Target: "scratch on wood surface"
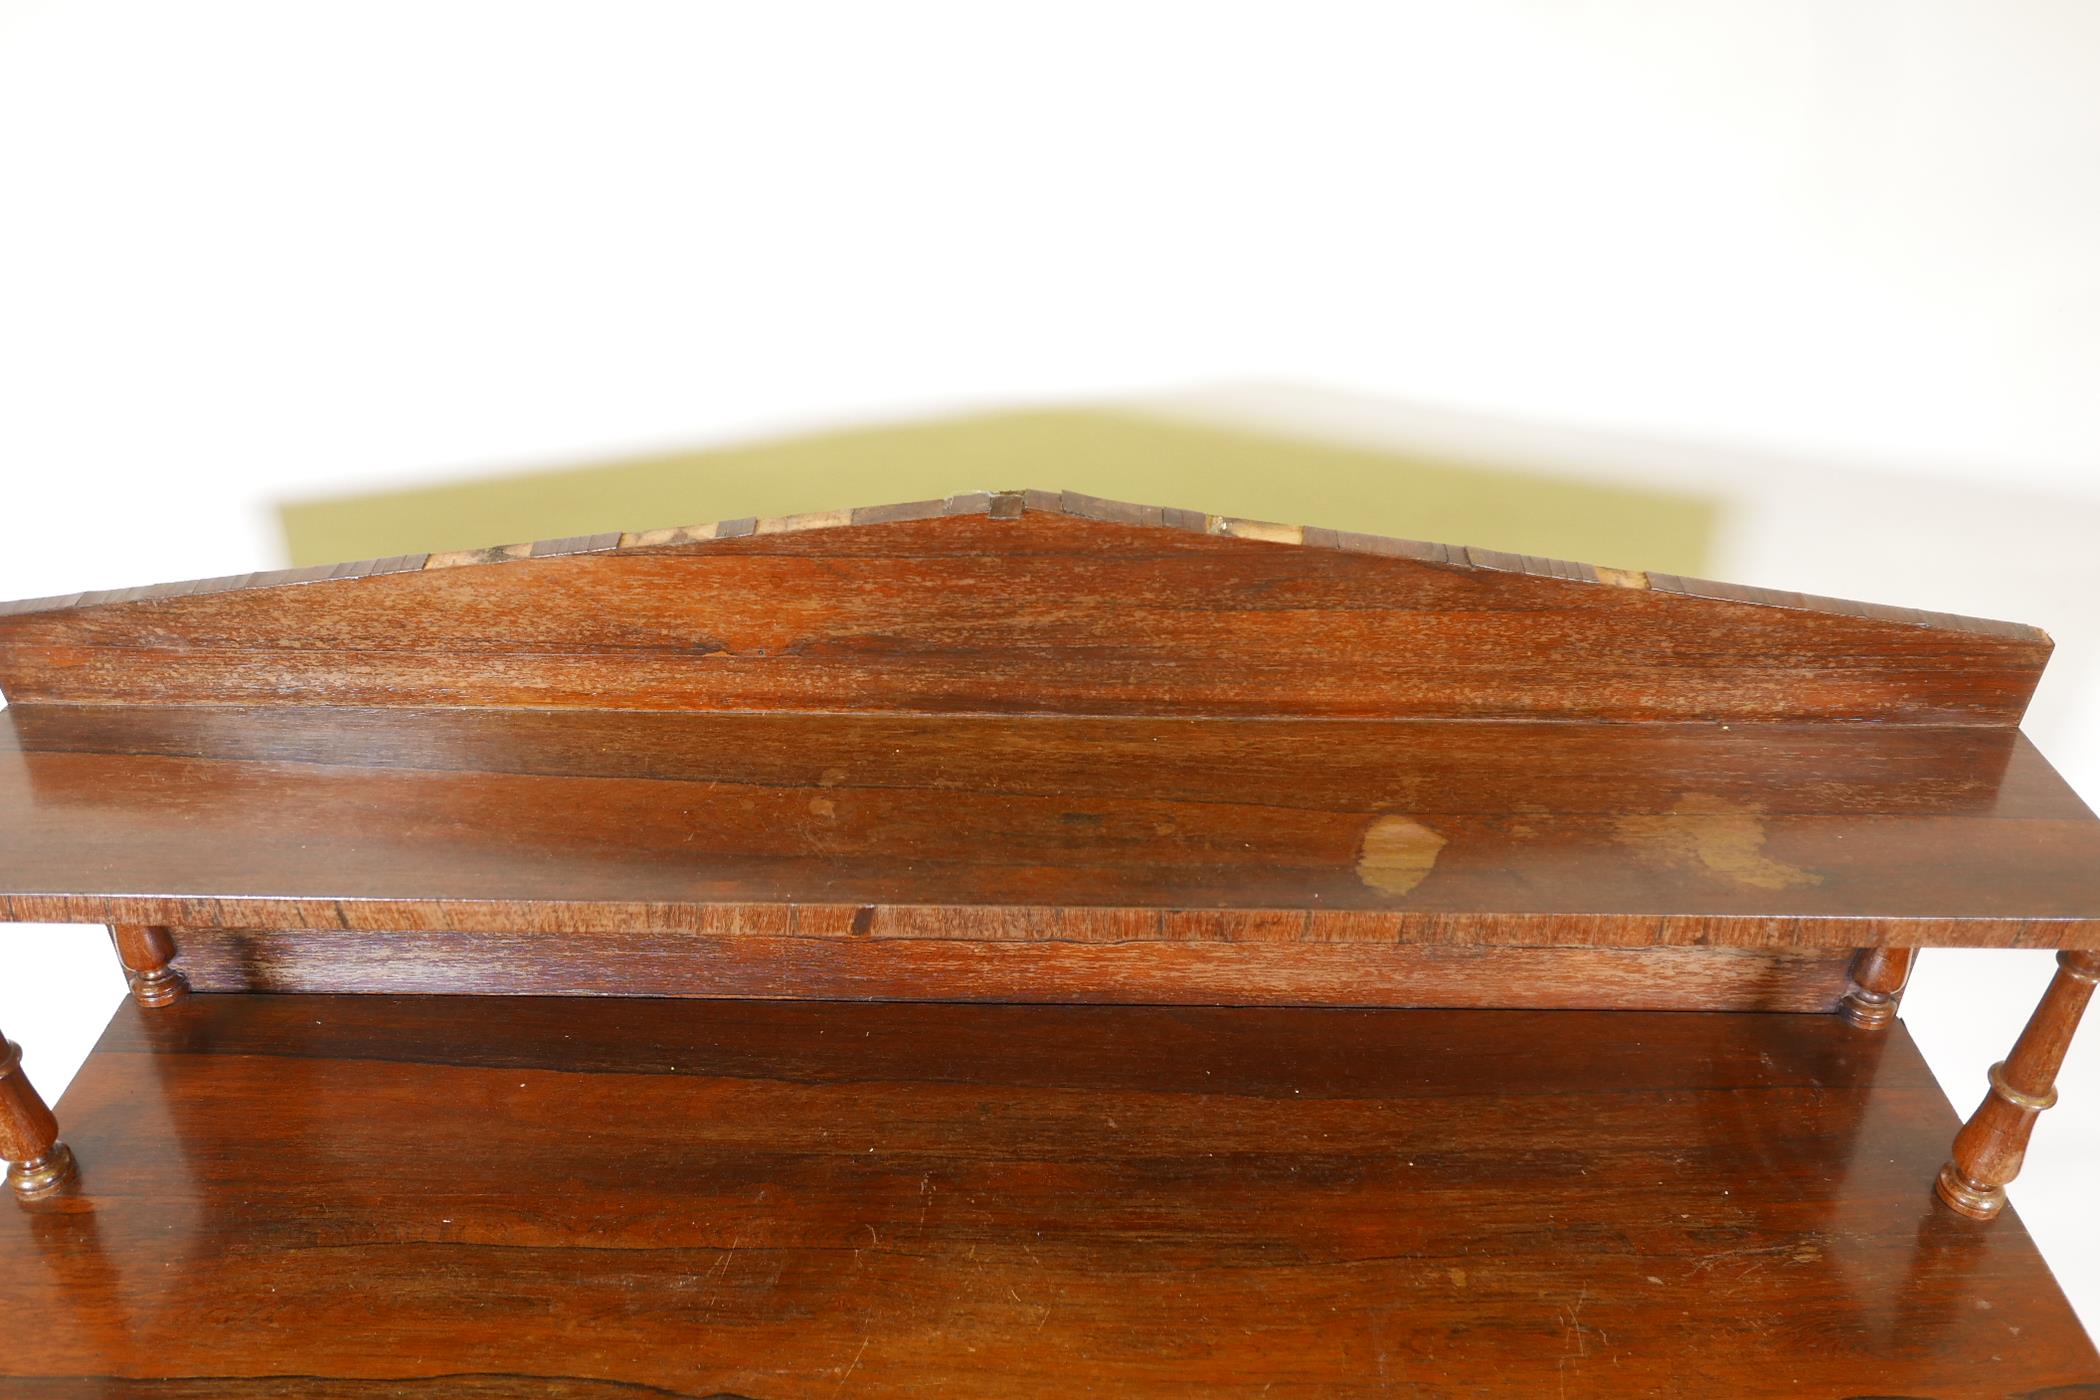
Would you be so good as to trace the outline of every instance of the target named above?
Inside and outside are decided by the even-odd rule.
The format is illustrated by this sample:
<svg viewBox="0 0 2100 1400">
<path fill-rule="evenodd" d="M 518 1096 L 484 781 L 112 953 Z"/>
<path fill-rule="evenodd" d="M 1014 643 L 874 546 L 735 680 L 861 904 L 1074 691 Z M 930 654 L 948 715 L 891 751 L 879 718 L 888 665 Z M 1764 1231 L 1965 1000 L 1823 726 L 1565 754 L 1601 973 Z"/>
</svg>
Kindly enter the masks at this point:
<svg viewBox="0 0 2100 1400">
<path fill-rule="evenodd" d="M 742 1233 L 737 1232 L 727 1247 L 720 1252 L 717 1258 L 699 1278 L 697 1284 L 701 1291 L 700 1306 L 704 1315 L 711 1315 L 714 1311 L 717 1294 L 717 1284 L 727 1283 L 734 1258 L 741 1245 Z"/>
<path fill-rule="evenodd" d="M 1690 1276 L 1696 1276 L 1725 1265 L 1742 1265 L 1738 1270 L 1716 1277 L 1720 1286 L 1733 1286 L 1753 1277 L 1775 1260 L 1784 1260 L 1796 1263 L 1817 1263 L 1823 1258 L 1821 1247 L 1814 1243 L 1787 1242 L 1764 1246 L 1751 1246 L 1716 1251 L 1692 1266 L 1688 1272 Z"/>
<path fill-rule="evenodd" d="M 1587 1331 L 1580 1318 L 1582 1308 L 1587 1298 L 1587 1289 L 1585 1285 L 1570 1307 L 1565 1311 L 1563 1327 L 1567 1335 L 1568 1349 L 1557 1359 L 1556 1368 L 1559 1393 L 1566 1394 L 1567 1372 L 1570 1364 L 1588 1359 Z"/>
<path fill-rule="evenodd" d="M 872 1339 L 872 1331 L 864 1334 L 862 1342 L 854 1357 L 841 1374 L 835 1395 L 844 1393 L 846 1383 L 858 1366 Z"/>
</svg>

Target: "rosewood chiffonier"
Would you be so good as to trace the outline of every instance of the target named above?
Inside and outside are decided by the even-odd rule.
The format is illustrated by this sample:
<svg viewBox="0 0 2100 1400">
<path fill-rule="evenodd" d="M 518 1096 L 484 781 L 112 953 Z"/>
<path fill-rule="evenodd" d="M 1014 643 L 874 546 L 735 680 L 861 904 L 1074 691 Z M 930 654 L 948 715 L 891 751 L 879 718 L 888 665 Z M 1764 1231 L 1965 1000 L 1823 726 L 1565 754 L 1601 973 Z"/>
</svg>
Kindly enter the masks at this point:
<svg viewBox="0 0 2100 1400">
<path fill-rule="evenodd" d="M 134 990 L 54 1112 L 0 1054 L 0 1145 L 15 1203 L 0 1211 L 0 1396 L 560 1398 L 1167 1394 L 2100 1396 L 2100 1359 L 2005 1198 L 2100 968 L 2100 824 L 2018 729 L 2051 643 L 2029 627 L 1494 553 L 1019 490 L 829 514 L 594 537 L 0 605 L 0 919 L 107 925 Z M 1895 1014 L 1914 956 L 1936 946 L 2057 949 L 2056 978 L 1962 1127 Z"/>
</svg>

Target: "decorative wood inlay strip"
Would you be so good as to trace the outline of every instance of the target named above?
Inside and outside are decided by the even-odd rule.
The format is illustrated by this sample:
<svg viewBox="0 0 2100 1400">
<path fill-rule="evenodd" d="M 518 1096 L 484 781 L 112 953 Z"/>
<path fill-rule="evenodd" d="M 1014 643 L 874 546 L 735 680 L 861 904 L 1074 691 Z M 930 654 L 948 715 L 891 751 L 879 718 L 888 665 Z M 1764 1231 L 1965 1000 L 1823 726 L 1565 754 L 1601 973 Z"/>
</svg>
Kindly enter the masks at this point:
<svg viewBox="0 0 2100 1400">
<path fill-rule="evenodd" d="M 1586 564 L 1336 530 L 1214 516 L 1173 508 L 1110 501 L 1074 492 L 1018 491 L 967 493 L 942 500 L 806 513 L 762 520 L 745 519 L 389 558 L 130 588 L 0 602 L 0 616 L 163 600 L 194 595 L 376 576 L 412 570 L 514 562 L 580 553 L 695 546 L 752 534 L 768 535 L 974 514 L 1016 520 L 1026 511 L 1050 512 L 1115 524 L 1209 532 L 1226 538 L 1417 559 L 1463 569 L 1512 572 L 1565 581 L 1650 589 L 1682 596 L 1818 612 L 1903 625 L 2045 642 L 2046 632 L 2022 624 Z"/>
</svg>

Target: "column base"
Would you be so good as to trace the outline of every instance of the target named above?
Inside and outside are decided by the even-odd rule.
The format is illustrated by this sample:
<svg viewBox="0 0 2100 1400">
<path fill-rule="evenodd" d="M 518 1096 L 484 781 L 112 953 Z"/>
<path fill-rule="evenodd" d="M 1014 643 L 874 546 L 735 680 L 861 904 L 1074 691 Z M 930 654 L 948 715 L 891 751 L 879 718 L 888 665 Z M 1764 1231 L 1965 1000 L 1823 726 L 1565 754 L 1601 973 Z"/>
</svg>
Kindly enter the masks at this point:
<svg viewBox="0 0 2100 1400">
<path fill-rule="evenodd" d="M 189 986 L 182 974 L 167 966 L 148 971 L 132 973 L 129 978 L 130 988 L 134 998 L 142 1007 L 157 1008 L 171 1005 L 189 992 Z"/>
<path fill-rule="evenodd" d="M 34 1200 L 57 1193 L 77 1176 L 77 1166 L 72 1151 L 62 1142 L 55 1142 L 47 1152 L 26 1162 L 9 1162 L 5 1178 L 7 1187 L 22 1200 Z"/>
<path fill-rule="evenodd" d="M 1895 997 L 1855 989 L 1844 997 L 1840 1006 L 1840 1011 L 1845 1020 L 1854 1027 L 1870 1030 L 1884 1030 L 1897 1018 L 1898 1004 Z"/>
<path fill-rule="evenodd" d="M 1941 1202 L 1958 1213 L 1979 1220 L 1990 1220 L 2003 1210 L 2007 1199 L 2004 1187 L 1985 1185 L 1969 1181 L 1951 1161 L 1942 1167 L 1935 1183 L 1935 1194 Z"/>
</svg>

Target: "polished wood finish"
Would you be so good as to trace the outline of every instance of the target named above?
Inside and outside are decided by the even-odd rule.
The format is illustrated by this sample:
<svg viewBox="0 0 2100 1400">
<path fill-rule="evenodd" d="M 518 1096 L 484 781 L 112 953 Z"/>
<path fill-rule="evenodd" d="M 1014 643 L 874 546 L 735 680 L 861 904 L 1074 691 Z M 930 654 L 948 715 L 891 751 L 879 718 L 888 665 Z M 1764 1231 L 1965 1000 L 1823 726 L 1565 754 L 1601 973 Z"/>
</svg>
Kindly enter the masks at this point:
<svg viewBox="0 0 2100 1400">
<path fill-rule="evenodd" d="M 1957 1120 L 1902 1029 L 1865 1037 L 1834 1016 L 832 1005 L 451 998 L 195 996 L 154 1012 L 126 1005 L 63 1104 L 88 1172 L 80 1200 L 0 1217 L 0 1374 L 26 1377 L 5 1394 L 247 1395 L 574 1396 L 1479 1394 L 1597 1396 L 2061 1395 L 2100 1382 L 2100 1363 L 2015 1215 L 1986 1230 L 1936 1208 L 1924 1184 Z"/>
<path fill-rule="evenodd" d="M 1906 948 L 1870 948 L 1861 950 L 1853 962 L 1850 988 L 1842 1000 L 1840 1010 L 1850 1023 L 1863 1029 L 1882 1029 L 1895 1020 L 1901 995 L 1914 965 L 1915 950 Z"/>
<path fill-rule="evenodd" d="M 2050 648 L 2034 628 L 1036 492 L 996 492 L 916 505 L 595 537 L 0 607 L 0 918 L 109 923 L 135 992 L 63 1102 L 82 1177 L 10 1050 L 0 1074 L 0 1133 L 26 1204 L 0 1219 L 0 1393 L 46 1395 L 1548 1394 L 2066 1394 L 2100 1385 L 2097 1359 L 2015 1219 L 1979 1231 L 1924 1188 L 1954 1122 L 1893 1013 L 1915 949 L 1939 944 L 2062 948 L 2065 970 L 1956 1148 L 1941 1194 L 1970 1214 L 1997 1208 L 2100 962 L 2100 823 L 2015 728 Z"/>
<path fill-rule="evenodd" d="M 0 608 L 0 686 L 14 703 L 445 705 L 696 711 L 802 710 L 1757 722 L 1819 720 L 2015 726 L 2050 651 L 2046 635 L 2027 627 L 1498 553 L 1237 520 L 1032 491 L 615 536 L 46 600 Z"/>
<path fill-rule="evenodd" d="M 1510 948 L 1487 946 L 1124 941 L 1092 942 L 697 934 L 593 930 L 580 933 L 227 929 L 185 929 L 180 966 L 198 992 L 483 994 L 1051 1003 L 1691 1010 L 1829 1012 L 1850 986 L 1847 956 L 1834 950 L 1702 948 Z"/>
<path fill-rule="evenodd" d="M 142 1006 L 157 1007 L 169 1004 L 189 990 L 184 974 L 170 965 L 178 951 L 170 931 L 160 925 L 120 924 L 112 926 L 113 940 L 125 969 L 132 994 Z"/>
<path fill-rule="evenodd" d="M 807 938 L 1387 944 L 2100 947 L 2100 823 L 2017 731 L 1966 727 L 1144 719 L 20 706 L 0 714 L 0 917 L 192 926 L 506 933 L 644 931 Z"/>
<path fill-rule="evenodd" d="M 6 1162 L 5 1183 L 17 1197 L 31 1201 L 59 1191 L 73 1179 L 77 1168 L 70 1148 L 59 1139 L 56 1118 L 21 1068 L 21 1046 L 0 1036 L 0 1158 Z"/>
<path fill-rule="evenodd" d="M 2059 969 L 2008 1058 L 1990 1068 L 1990 1092 L 1954 1140 L 1953 1155 L 1940 1172 L 1935 1185 L 1938 1198 L 1956 1211 L 1980 1219 L 1990 1219 L 2005 1208 L 2005 1186 L 2019 1174 L 2038 1115 L 2056 1103 L 2056 1076 L 2100 975 L 2100 954 L 2067 951 L 2059 954 Z"/>
</svg>

